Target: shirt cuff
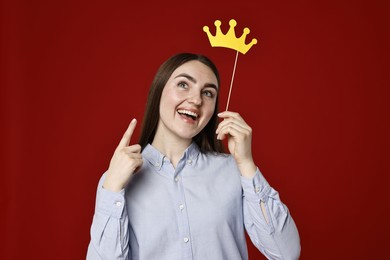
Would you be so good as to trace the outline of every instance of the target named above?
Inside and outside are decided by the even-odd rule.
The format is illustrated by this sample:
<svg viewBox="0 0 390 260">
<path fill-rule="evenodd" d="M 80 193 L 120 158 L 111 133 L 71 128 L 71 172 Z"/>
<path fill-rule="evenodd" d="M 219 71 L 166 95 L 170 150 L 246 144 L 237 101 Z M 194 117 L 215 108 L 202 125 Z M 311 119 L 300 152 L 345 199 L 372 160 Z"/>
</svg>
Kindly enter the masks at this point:
<svg viewBox="0 0 390 260">
<path fill-rule="evenodd" d="M 265 202 L 267 201 L 269 192 L 270 192 L 271 188 L 270 186 L 260 171 L 257 167 L 255 175 L 251 178 L 247 178 L 243 176 L 241 176 L 241 182 L 244 194 L 244 195 L 248 200 L 258 202 L 262 201 Z"/>
<path fill-rule="evenodd" d="M 98 191 L 97 198 L 96 210 L 101 213 L 107 215 L 120 219 L 124 210 L 125 202 L 124 196 L 125 192 L 123 188 L 120 192 L 113 192 L 105 189 L 101 186 L 100 186 Z"/>
</svg>

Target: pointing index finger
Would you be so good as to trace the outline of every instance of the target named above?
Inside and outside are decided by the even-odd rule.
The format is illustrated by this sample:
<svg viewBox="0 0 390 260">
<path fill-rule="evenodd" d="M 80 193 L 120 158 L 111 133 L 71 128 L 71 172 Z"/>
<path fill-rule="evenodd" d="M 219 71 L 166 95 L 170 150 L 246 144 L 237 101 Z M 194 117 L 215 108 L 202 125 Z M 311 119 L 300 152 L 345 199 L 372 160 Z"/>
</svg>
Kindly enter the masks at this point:
<svg viewBox="0 0 390 260">
<path fill-rule="evenodd" d="M 130 123 L 120 142 L 117 148 L 122 148 L 128 146 L 129 144 L 133 133 L 136 125 L 137 123 L 137 121 L 134 117 Z"/>
</svg>

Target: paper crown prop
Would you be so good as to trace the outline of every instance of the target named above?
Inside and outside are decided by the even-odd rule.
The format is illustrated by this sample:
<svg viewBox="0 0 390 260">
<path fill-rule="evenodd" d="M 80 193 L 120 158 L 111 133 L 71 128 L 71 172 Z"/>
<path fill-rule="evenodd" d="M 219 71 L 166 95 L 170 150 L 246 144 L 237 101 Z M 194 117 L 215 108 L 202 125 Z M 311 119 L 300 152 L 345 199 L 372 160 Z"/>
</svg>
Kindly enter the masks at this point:
<svg viewBox="0 0 390 260">
<path fill-rule="evenodd" d="M 238 57 L 238 53 L 246 54 L 253 45 L 257 44 L 257 39 L 254 38 L 249 44 L 245 44 L 246 37 L 250 32 L 249 28 L 244 28 L 243 33 L 240 38 L 237 38 L 235 32 L 235 27 L 237 24 L 236 20 L 232 19 L 229 22 L 230 27 L 227 33 L 223 34 L 220 27 L 222 23 L 218 20 L 215 21 L 214 24 L 216 28 L 216 32 L 214 36 L 211 34 L 208 26 L 204 26 L 203 30 L 207 35 L 210 43 L 212 47 L 223 47 L 232 49 L 237 51 L 231 80 L 226 110 L 228 110 L 229 103 L 231 95 L 232 87 L 236 68 Z"/>
<path fill-rule="evenodd" d="M 236 20 L 232 19 L 229 22 L 230 27 L 227 33 L 223 34 L 220 27 L 221 25 L 221 21 L 217 20 L 213 23 L 216 27 L 216 33 L 214 37 L 211 33 L 208 26 L 203 26 L 203 31 L 206 32 L 212 47 L 223 47 L 233 49 L 244 54 L 248 52 L 251 47 L 257 43 L 257 39 L 253 39 L 249 44 L 245 44 L 246 37 L 250 32 L 249 28 L 244 28 L 243 33 L 240 38 L 237 38 L 235 34 L 235 27 L 237 24 Z"/>
</svg>

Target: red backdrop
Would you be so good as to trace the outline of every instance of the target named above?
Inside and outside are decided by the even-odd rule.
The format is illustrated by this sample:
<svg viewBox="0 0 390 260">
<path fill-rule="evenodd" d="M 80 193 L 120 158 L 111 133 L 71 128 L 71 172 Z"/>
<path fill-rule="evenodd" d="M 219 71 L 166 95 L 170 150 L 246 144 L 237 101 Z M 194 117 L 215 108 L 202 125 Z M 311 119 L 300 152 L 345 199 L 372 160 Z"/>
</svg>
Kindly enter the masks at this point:
<svg viewBox="0 0 390 260">
<path fill-rule="evenodd" d="M 148 88 L 160 63 L 174 53 L 185 51 L 204 53 L 212 58 L 219 67 L 222 75 L 221 109 L 225 106 L 229 83 L 235 55 L 234 51 L 221 48 L 211 48 L 202 27 L 208 24 L 212 29 L 215 18 L 223 21 L 222 29 L 226 31 L 229 19 L 236 18 L 238 35 L 246 25 L 252 30 L 249 38 L 256 37 L 260 42 L 246 54 L 239 57 L 230 109 L 241 113 L 254 130 L 253 148 L 257 163 L 269 181 L 280 193 L 296 221 L 301 237 L 302 259 L 373 259 L 385 257 L 389 227 L 386 215 L 390 207 L 384 201 L 389 189 L 383 177 L 389 174 L 389 129 L 388 125 L 389 97 L 389 8 L 378 1 L 352 1 L 338 0 L 316 1 L 237 1 L 235 5 L 224 1 L 167 2 L 101 1 L 34 1 L 8 0 L 1 3 L 1 174 L 0 259 L 84 259 L 89 239 L 89 230 L 92 219 L 97 181 L 107 167 L 113 151 L 132 117 L 142 118 Z M 250 259 L 263 259 L 253 246 L 249 245 Z"/>
</svg>

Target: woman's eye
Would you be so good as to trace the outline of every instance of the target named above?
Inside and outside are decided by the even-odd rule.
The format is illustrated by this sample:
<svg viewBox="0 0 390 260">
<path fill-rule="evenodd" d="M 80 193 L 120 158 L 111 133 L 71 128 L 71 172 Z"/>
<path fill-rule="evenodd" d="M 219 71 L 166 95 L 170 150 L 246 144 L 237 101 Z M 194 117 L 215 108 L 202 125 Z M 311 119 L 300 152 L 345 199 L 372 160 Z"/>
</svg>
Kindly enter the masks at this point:
<svg viewBox="0 0 390 260">
<path fill-rule="evenodd" d="M 207 90 L 203 92 L 203 96 L 204 95 L 207 97 L 214 97 L 214 93 L 211 91 L 207 91 Z"/>
<path fill-rule="evenodd" d="M 178 85 L 178 87 L 185 88 L 187 88 L 187 83 L 183 82 L 179 82 Z"/>
</svg>

